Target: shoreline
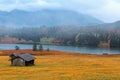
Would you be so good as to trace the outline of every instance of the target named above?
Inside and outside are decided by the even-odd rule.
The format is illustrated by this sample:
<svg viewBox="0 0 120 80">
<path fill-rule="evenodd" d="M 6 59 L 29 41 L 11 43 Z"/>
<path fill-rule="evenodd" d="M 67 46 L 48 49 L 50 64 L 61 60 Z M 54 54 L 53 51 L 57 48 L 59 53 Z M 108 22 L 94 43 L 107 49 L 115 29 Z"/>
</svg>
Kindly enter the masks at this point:
<svg viewBox="0 0 120 80">
<path fill-rule="evenodd" d="M 101 54 L 105 53 L 112 54 L 120 54 L 120 50 L 117 48 L 106 48 L 96 47 L 82 46 L 75 46 L 77 47 L 73 46 L 69 46 L 55 45 L 43 45 L 43 49 L 45 50 L 49 48 L 51 50 L 53 50 L 65 52 L 77 53 L 90 54 Z M 15 50 L 15 46 L 17 46 L 21 49 L 19 50 L 29 49 L 33 49 L 33 45 L 29 44 L 4 44 L 6 45 L 2 44 L 0 46 L 0 50 Z M 39 46 L 40 45 L 37 45 L 37 49 Z"/>
<path fill-rule="evenodd" d="M 21 54 L 28 53 L 32 55 L 38 56 L 43 55 L 71 55 L 84 56 L 117 56 L 115 57 L 120 56 L 120 54 L 108 54 L 110 53 L 97 54 L 83 53 L 70 52 L 66 52 L 54 50 L 46 51 L 48 50 L 38 51 L 34 51 L 30 49 L 25 49 L 21 50 L 0 50 L 0 56 L 8 56 L 13 53 L 20 53 Z"/>
</svg>

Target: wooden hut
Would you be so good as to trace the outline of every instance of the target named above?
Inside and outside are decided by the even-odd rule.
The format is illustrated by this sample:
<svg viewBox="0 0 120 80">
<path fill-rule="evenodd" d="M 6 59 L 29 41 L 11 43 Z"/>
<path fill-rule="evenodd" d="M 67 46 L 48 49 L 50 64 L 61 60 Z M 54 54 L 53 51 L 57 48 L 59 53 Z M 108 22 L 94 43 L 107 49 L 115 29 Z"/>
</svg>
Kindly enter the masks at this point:
<svg viewBox="0 0 120 80">
<path fill-rule="evenodd" d="M 24 54 L 14 53 L 10 55 L 11 65 L 16 66 L 27 66 L 34 65 L 34 62 L 35 58 L 31 55 L 27 53 Z"/>
</svg>

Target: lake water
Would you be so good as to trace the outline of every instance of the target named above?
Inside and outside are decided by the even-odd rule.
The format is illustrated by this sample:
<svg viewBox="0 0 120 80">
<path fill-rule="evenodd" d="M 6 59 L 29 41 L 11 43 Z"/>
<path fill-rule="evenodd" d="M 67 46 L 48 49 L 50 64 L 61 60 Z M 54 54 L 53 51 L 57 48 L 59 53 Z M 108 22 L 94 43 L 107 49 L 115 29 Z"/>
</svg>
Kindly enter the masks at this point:
<svg viewBox="0 0 120 80">
<path fill-rule="evenodd" d="M 45 49 L 49 48 L 50 50 L 54 50 L 63 51 L 70 52 L 83 53 L 98 54 L 106 53 L 113 54 L 120 54 L 120 49 L 115 49 L 105 48 L 91 47 L 82 47 L 68 46 L 63 46 L 49 45 L 43 45 L 43 49 Z M 0 50 L 14 50 L 15 48 L 15 46 L 19 46 L 21 50 L 22 49 L 32 49 L 33 45 L 31 44 L 0 44 Z"/>
</svg>

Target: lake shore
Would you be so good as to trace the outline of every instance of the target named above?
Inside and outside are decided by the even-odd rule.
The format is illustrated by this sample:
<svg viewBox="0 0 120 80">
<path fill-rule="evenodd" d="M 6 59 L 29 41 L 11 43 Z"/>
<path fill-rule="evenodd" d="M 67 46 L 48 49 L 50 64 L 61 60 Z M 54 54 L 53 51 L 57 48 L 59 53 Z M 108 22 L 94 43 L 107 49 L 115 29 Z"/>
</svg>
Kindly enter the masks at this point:
<svg viewBox="0 0 120 80">
<path fill-rule="evenodd" d="M 66 52 L 54 50 L 46 51 L 48 50 L 38 51 L 34 51 L 30 49 L 26 49 L 22 50 L 0 50 L 0 56 L 8 56 L 13 53 L 18 53 L 22 54 L 27 53 L 37 56 L 44 55 L 73 55 L 77 56 L 75 55 L 80 56 L 116 56 L 114 57 L 120 56 L 120 54 L 112 54 L 106 53 L 100 54 L 96 54 L 82 53 L 78 53 L 70 52 Z"/>
</svg>

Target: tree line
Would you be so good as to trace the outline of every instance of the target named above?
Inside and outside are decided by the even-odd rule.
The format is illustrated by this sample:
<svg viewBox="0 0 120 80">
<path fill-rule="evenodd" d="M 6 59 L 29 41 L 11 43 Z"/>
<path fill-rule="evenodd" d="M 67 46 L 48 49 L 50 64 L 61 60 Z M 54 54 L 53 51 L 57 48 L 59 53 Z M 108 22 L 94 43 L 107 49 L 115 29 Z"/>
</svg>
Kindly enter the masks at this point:
<svg viewBox="0 0 120 80">
<path fill-rule="evenodd" d="M 103 27 L 93 26 L 80 26 L 82 27 L 76 26 L 58 26 L 52 27 L 43 26 L 39 27 L 34 27 L 26 28 L 22 27 L 24 28 L 19 28 L 9 29 L 9 32 L 8 29 L 3 31 L 2 33 L 1 31 L 0 38 L 5 35 L 10 35 L 8 36 L 15 37 L 21 39 L 31 40 L 35 42 L 40 42 L 40 39 L 47 37 L 48 38 L 55 38 L 53 39 L 58 40 L 61 42 L 58 44 L 63 45 L 74 45 L 81 46 L 79 45 L 95 46 L 99 46 L 100 42 L 106 42 L 106 44 L 109 40 L 110 42 L 110 47 L 116 47 L 120 48 L 120 28 L 106 28 L 104 29 Z"/>
</svg>

